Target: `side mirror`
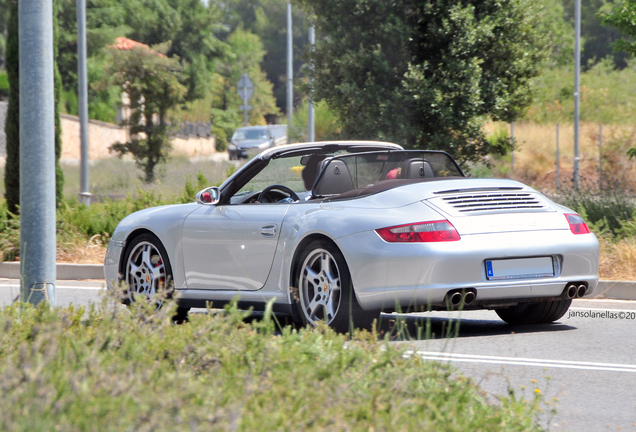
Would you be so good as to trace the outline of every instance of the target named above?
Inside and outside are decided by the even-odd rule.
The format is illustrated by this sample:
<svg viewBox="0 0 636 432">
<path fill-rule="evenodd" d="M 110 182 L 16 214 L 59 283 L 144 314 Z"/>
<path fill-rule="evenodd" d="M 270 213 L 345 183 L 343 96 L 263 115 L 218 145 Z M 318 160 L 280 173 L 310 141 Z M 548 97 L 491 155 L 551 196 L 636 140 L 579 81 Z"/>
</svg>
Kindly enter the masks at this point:
<svg viewBox="0 0 636 432">
<path fill-rule="evenodd" d="M 196 203 L 204 205 L 216 205 L 220 200 L 220 191 L 218 187 L 210 187 L 199 191 L 196 195 Z"/>
</svg>

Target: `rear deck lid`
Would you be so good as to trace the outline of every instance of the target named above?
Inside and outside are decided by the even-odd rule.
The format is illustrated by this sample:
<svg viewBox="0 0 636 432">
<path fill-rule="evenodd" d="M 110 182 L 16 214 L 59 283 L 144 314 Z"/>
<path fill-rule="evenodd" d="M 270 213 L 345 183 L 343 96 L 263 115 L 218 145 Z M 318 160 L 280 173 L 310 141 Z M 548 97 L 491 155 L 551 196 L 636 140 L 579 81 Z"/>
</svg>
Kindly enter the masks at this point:
<svg viewBox="0 0 636 432">
<path fill-rule="evenodd" d="M 562 229 L 570 229 L 566 219 L 553 203 L 540 193 L 531 188 L 515 182 L 508 185 L 495 186 L 491 184 L 482 186 L 476 185 L 470 188 L 438 190 L 426 202 L 438 211 L 447 216 L 461 235 L 486 233 Z"/>
</svg>

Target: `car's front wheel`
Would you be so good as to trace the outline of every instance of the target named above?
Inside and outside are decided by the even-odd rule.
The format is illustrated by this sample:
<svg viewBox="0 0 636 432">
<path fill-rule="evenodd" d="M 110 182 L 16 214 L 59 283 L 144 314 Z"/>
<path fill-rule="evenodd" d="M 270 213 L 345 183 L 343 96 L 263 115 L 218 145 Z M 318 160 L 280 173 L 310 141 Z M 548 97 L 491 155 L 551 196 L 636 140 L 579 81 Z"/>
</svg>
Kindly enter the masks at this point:
<svg viewBox="0 0 636 432">
<path fill-rule="evenodd" d="M 157 307 L 161 307 L 164 298 L 171 297 L 174 289 L 172 271 L 166 250 L 158 238 L 154 234 L 146 233 L 134 238 L 130 243 L 124 257 L 124 281 L 127 288 L 127 296 L 126 303 L 130 303 L 141 297 L 155 302 Z M 188 308 L 178 307 L 177 314 L 174 320 L 181 321 L 187 320 Z"/>
<path fill-rule="evenodd" d="M 495 311 L 500 318 L 509 324 L 520 325 L 533 324 L 550 323 L 559 319 L 566 313 L 572 302 L 571 298 L 562 300 L 537 302 L 535 303 L 521 303 L 515 306 L 507 308 L 497 309 Z"/>
<path fill-rule="evenodd" d="M 314 325 L 322 321 L 336 330 L 342 332 L 347 332 L 354 328 L 370 328 L 373 322 L 379 315 L 379 311 L 366 311 L 361 308 L 355 296 L 348 267 L 341 252 L 332 244 L 324 240 L 317 240 L 310 243 L 302 253 L 299 260 L 295 279 L 298 289 L 296 303 L 304 323 Z"/>
</svg>

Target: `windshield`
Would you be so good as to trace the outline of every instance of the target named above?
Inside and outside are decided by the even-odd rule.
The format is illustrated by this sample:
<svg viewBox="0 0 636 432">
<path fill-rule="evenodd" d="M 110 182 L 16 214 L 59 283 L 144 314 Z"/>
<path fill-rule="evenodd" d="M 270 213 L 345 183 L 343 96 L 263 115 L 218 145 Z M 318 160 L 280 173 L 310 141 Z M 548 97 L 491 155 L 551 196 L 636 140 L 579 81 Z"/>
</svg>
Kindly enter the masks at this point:
<svg viewBox="0 0 636 432">
<path fill-rule="evenodd" d="M 295 156 L 293 157 L 272 159 L 265 168 L 261 171 L 239 190 L 236 196 L 244 195 L 250 193 L 262 190 L 271 185 L 281 185 L 289 187 L 299 195 L 303 194 L 308 191 L 303 180 L 302 172 L 305 168 L 301 163 L 302 156 Z"/>
<path fill-rule="evenodd" d="M 239 129 L 235 131 L 232 137 L 232 140 L 255 139 L 268 139 L 267 129 L 263 128 L 259 128 L 257 129 Z"/>
</svg>

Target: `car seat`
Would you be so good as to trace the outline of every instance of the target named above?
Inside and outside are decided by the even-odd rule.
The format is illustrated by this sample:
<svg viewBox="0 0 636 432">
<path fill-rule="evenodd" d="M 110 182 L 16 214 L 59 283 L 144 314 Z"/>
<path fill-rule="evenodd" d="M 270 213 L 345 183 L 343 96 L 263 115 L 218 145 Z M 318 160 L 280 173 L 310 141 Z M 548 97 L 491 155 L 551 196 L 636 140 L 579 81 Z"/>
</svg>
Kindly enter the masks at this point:
<svg viewBox="0 0 636 432">
<path fill-rule="evenodd" d="M 336 160 L 328 159 L 323 162 L 320 170 L 326 166 L 326 168 L 319 179 L 313 192 L 315 195 L 319 196 L 338 195 L 351 190 L 354 189 L 354 185 L 348 166 L 344 161 L 336 159 Z"/>
<path fill-rule="evenodd" d="M 420 158 L 414 158 L 406 161 L 405 160 L 402 178 L 410 179 L 423 178 L 431 178 L 435 177 L 435 175 L 430 164 L 427 160 Z"/>
</svg>

